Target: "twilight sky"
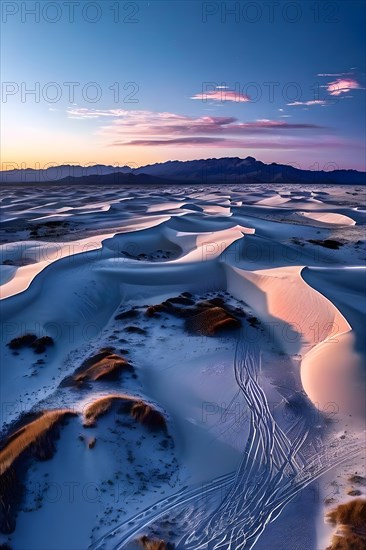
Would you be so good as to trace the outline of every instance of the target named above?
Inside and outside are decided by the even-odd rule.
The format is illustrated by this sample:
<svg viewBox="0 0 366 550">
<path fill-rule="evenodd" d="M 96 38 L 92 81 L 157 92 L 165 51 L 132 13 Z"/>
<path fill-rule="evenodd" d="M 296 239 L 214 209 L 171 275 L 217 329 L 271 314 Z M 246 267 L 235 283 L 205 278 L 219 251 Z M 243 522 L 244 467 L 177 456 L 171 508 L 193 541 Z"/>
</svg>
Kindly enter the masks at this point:
<svg viewBox="0 0 366 550">
<path fill-rule="evenodd" d="M 307 169 L 357 168 L 365 171 L 365 1 L 243 1 L 239 2 L 159 1 L 126 2 L 116 0 L 39 2 L 2 0 L 2 92 L 1 97 L 2 169 L 10 168 L 12 163 L 35 168 L 50 163 L 138 165 L 169 160 L 251 155 L 265 162 L 281 162 Z"/>
</svg>

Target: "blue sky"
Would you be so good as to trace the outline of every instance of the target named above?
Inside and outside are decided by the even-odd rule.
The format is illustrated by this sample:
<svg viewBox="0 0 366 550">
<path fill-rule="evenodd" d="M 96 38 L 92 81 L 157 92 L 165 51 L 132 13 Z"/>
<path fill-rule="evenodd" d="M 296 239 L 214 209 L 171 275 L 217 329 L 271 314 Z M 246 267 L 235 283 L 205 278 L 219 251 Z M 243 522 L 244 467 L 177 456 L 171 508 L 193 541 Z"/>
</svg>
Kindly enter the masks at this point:
<svg viewBox="0 0 366 550">
<path fill-rule="evenodd" d="M 34 167 L 38 163 L 103 163 L 140 165 L 167 160 L 251 155 L 264 161 L 291 163 L 302 168 L 365 168 L 364 144 L 365 136 L 365 5 L 364 1 L 226 2 L 177 1 L 123 2 L 105 0 L 98 2 L 78 1 L 72 5 L 60 2 L 2 2 L 2 114 L 3 162 Z M 70 82 L 74 83 L 74 98 L 70 94 Z M 33 88 L 36 94 L 26 93 Z"/>
</svg>

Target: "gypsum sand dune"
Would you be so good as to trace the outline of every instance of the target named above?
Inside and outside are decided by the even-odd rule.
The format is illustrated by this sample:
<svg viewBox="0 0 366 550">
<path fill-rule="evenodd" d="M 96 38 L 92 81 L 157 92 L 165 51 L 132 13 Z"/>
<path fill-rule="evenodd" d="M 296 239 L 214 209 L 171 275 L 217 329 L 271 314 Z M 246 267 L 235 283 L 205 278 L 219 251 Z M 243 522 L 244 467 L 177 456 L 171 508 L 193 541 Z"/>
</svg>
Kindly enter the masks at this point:
<svg viewBox="0 0 366 550">
<path fill-rule="evenodd" d="M 43 460 L 51 459 L 56 451 L 55 442 L 59 437 L 59 430 L 67 417 L 77 417 L 79 413 L 68 409 L 60 409 L 51 411 L 44 411 L 37 418 L 27 421 L 27 414 L 22 421 L 22 426 L 5 438 L 3 446 L 0 450 L 0 488 L 1 492 L 0 507 L 0 532 L 7 534 L 11 533 L 15 530 L 17 513 L 25 489 L 24 478 L 32 459 Z M 162 413 L 143 400 L 127 394 L 116 394 L 98 398 L 84 408 L 82 415 L 84 428 L 95 427 L 97 419 L 111 411 L 115 404 L 117 414 L 129 414 L 131 418 L 153 432 L 160 431 L 167 434 L 167 423 Z M 88 440 L 88 449 L 93 449 L 96 442 L 95 437 Z"/>
<path fill-rule="evenodd" d="M 60 242 L 56 245 L 52 242 L 52 252 L 49 251 L 49 243 L 41 243 L 38 252 L 38 256 L 39 260 L 29 265 L 18 267 L 12 278 L 3 284 L 0 288 L 1 299 L 4 299 L 27 290 L 30 285 L 37 275 L 53 263 L 80 254 L 86 254 L 92 250 L 97 250 L 102 247 L 102 241 L 114 235 L 107 233 L 78 241 L 64 242 Z"/>
<path fill-rule="evenodd" d="M 319 410 L 325 410 L 328 403 L 337 403 L 340 416 L 354 413 L 357 417 L 364 408 L 364 394 L 362 384 L 354 384 L 360 378 L 360 358 L 355 352 L 355 343 L 350 324 L 330 300 L 304 280 L 301 275 L 303 267 L 298 266 L 247 271 L 237 267 L 226 265 L 228 289 L 234 296 L 245 294 L 249 306 L 264 324 L 272 324 L 274 336 L 286 353 L 301 354 L 301 379 L 303 388 L 310 399 Z"/>
<path fill-rule="evenodd" d="M 319 223 L 327 225 L 336 226 L 349 226 L 356 225 L 356 221 L 350 217 L 343 214 L 336 213 L 332 212 L 298 212 L 297 214 L 302 217 L 304 217 Z"/>
</svg>

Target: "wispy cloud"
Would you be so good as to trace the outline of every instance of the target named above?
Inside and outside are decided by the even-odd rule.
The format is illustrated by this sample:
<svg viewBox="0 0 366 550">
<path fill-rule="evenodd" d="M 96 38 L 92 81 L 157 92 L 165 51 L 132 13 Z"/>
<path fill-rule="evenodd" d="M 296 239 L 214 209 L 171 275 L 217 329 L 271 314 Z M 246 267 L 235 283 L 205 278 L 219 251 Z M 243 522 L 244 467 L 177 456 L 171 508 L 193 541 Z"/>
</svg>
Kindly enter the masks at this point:
<svg viewBox="0 0 366 550">
<path fill-rule="evenodd" d="M 289 106 L 306 106 L 321 105 L 325 105 L 328 103 L 324 100 L 310 100 L 306 101 L 296 101 L 289 103 L 286 104 Z"/>
<path fill-rule="evenodd" d="M 84 108 L 70 108 L 66 111 L 69 118 L 86 119 L 93 119 L 103 117 L 116 117 L 123 116 L 124 113 L 129 112 L 121 109 L 115 109 L 103 110 Z"/>
<path fill-rule="evenodd" d="M 225 102 L 235 102 L 239 103 L 252 101 L 249 96 L 238 92 L 233 90 L 230 90 L 223 86 L 217 86 L 215 90 L 211 90 L 195 94 L 189 98 L 191 99 L 205 101 L 212 101 L 224 103 Z"/>
<path fill-rule="evenodd" d="M 199 145 L 208 145 L 211 147 L 229 149 L 227 148 L 258 149 L 295 150 L 308 148 L 312 149 L 338 147 L 344 147 L 343 141 L 332 137 L 324 139 L 315 144 L 314 139 L 292 138 L 278 139 L 276 142 L 271 139 L 255 139 L 251 138 L 241 139 L 219 138 L 199 137 L 187 137 L 185 138 L 168 139 L 160 140 L 150 139 L 132 140 L 127 143 L 123 141 L 116 141 L 108 145 L 113 146 L 143 146 L 147 147 L 162 146 L 166 146 L 175 147 L 179 146 L 192 147 Z"/>
<path fill-rule="evenodd" d="M 348 76 L 352 74 L 353 73 L 342 72 L 340 73 L 318 73 L 317 76 L 320 77 L 339 77 Z"/>
<path fill-rule="evenodd" d="M 353 78 L 338 78 L 334 81 L 330 82 L 326 85 L 327 90 L 331 96 L 337 96 L 342 94 L 347 93 L 354 89 L 361 89 L 361 86 L 359 82 Z"/>
<path fill-rule="evenodd" d="M 298 149 L 302 147 L 318 147 L 317 141 L 324 147 L 329 146 L 330 142 L 326 134 L 326 129 L 316 124 L 292 123 L 282 120 L 259 119 L 259 120 L 243 122 L 234 117 L 216 116 L 209 116 L 195 117 L 166 112 L 156 112 L 141 110 L 130 111 L 119 109 L 104 110 L 90 109 L 68 109 L 68 116 L 81 119 L 98 118 L 102 121 L 110 118 L 110 123 L 101 126 L 96 133 L 105 138 L 108 146 L 165 146 L 176 147 L 207 146 L 227 148 L 245 148 L 256 147 L 260 149 Z M 316 135 L 320 133 L 322 139 L 316 140 Z M 331 136 L 332 144 L 336 143 Z"/>
</svg>

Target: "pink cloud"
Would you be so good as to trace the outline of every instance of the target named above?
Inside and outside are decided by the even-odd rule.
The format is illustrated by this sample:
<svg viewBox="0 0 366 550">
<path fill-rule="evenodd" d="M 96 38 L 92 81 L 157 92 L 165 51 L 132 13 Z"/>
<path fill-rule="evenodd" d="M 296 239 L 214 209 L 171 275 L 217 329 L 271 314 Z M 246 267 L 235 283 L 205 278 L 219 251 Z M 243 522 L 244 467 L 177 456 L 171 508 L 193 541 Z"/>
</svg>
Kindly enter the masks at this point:
<svg viewBox="0 0 366 550">
<path fill-rule="evenodd" d="M 239 134 L 266 133 L 275 131 L 320 129 L 320 125 L 303 123 L 289 123 L 279 120 L 261 119 L 248 122 L 241 122 L 236 117 L 222 116 L 208 116 L 194 117 L 165 112 L 154 112 L 142 110 L 136 111 L 130 111 L 119 109 L 104 110 L 84 109 L 69 109 L 67 112 L 69 116 L 82 119 L 112 117 L 111 125 L 101 127 L 100 134 L 115 134 L 141 136 L 161 136 L 209 134 Z"/>
<path fill-rule="evenodd" d="M 296 101 L 286 104 L 289 106 L 306 106 L 321 105 L 325 105 L 328 103 L 324 100 L 308 100 L 308 101 L 301 102 L 303 101 Z"/>
<path fill-rule="evenodd" d="M 322 77 L 341 77 L 353 74 L 351 73 L 318 73 L 317 76 Z"/>
<path fill-rule="evenodd" d="M 276 120 L 265 119 L 243 122 L 234 117 L 224 116 L 207 116 L 195 117 L 165 112 L 156 112 L 141 110 L 129 111 L 121 109 L 104 110 L 71 108 L 67 111 L 69 116 L 82 119 L 99 118 L 104 121 L 109 118 L 108 124 L 103 125 L 97 130 L 97 134 L 107 140 L 107 144 L 111 146 L 160 146 L 181 147 L 204 146 L 228 148 L 245 148 L 256 147 L 260 149 L 297 149 L 303 147 L 317 147 L 319 142 L 316 138 L 319 132 L 324 135 L 324 128 L 316 124 L 296 123 L 291 123 L 282 119 Z M 310 137 L 298 139 L 297 136 L 301 136 L 311 129 Z"/>
<path fill-rule="evenodd" d="M 317 142 L 312 139 L 282 139 L 280 138 L 275 141 L 271 140 L 249 139 L 237 139 L 198 137 L 185 137 L 187 138 L 167 139 L 162 140 L 152 139 L 146 139 L 126 141 L 116 141 L 108 145 L 111 146 L 139 146 L 146 147 L 165 146 L 172 147 L 183 146 L 188 147 L 207 146 L 226 149 L 230 148 L 241 149 L 295 150 L 302 149 L 314 149 L 325 148 L 344 147 L 344 143 L 340 140 L 332 138 L 323 139 Z"/>
<path fill-rule="evenodd" d="M 233 102 L 250 102 L 250 97 L 244 94 L 231 90 L 229 90 L 223 87 L 216 87 L 220 89 L 218 89 L 204 92 L 196 94 L 189 99 L 205 101 L 209 100 L 214 101 L 224 102 L 228 101 Z"/>
<path fill-rule="evenodd" d="M 125 145 L 150 146 L 159 146 L 170 145 L 168 146 L 184 145 L 188 146 L 203 145 L 209 144 L 210 145 L 219 145 L 223 142 L 223 138 L 205 137 L 181 137 L 183 138 L 167 139 L 142 139 L 132 140 L 128 142 L 119 142 L 117 141 L 111 144 L 113 146 Z"/>
<path fill-rule="evenodd" d="M 337 78 L 336 80 L 327 84 L 326 88 L 330 95 L 337 96 L 343 93 L 346 93 L 353 89 L 361 89 L 360 85 L 355 79 L 351 78 Z"/>
</svg>

